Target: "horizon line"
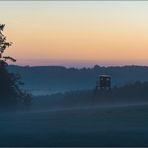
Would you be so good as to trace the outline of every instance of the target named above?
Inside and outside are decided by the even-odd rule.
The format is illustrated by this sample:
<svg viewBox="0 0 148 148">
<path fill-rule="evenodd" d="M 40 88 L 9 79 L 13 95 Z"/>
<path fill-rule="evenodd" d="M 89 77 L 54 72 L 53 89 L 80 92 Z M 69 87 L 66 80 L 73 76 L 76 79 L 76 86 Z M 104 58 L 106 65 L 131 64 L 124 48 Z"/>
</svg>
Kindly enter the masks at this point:
<svg viewBox="0 0 148 148">
<path fill-rule="evenodd" d="M 132 64 L 129 64 L 125 65 L 127 64 L 123 65 L 101 65 L 95 64 L 91 66 L 86 66 L 88 67 L 84 66 L 79 67 L 77 66 L 78 67 L 74 66 L 58 65 L 27 65 L 13 64 L 8 64 L 8 66 L 12 66 L 25 67 L 58 67 L 71 68 L 75 68 L 79 69 L 88 68 L 103 67 L 107 68 L 112 67 L 148 67 L 148 65 L 140 65 L 134 64 L 136 65 Z"/>
</svg>

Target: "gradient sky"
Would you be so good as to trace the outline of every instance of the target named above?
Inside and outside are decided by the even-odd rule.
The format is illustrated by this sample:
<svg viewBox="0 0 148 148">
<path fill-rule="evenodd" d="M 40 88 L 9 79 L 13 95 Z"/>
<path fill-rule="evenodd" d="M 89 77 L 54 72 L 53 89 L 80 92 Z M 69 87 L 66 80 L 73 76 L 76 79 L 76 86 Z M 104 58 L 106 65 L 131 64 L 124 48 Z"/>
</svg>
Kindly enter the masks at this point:
<svg viewBox="0 0 148 148">
<path fill-rule="evenodd" d="M 22 2 L 14 1 L 0 1 L 0 23 L 5 23 L 6 27 L 4 33 L 7 37 L 8 40 L 14 42 L 13 46 L 8 49 L 5 53 L 5 55 L 9 55 L 14 57 L 18 60 L 16 64 L 31 65 L 55 65 L 78 66 L 90 66 L 95 64 L 102 65 L 125 65 L 129 64 L 148 65 L 148 1 L 144 1 L 140 2 L 136 1 L 119 1 L 121 2 L 113 1 L 61 1 L 20 1 Z"/>
</svg>

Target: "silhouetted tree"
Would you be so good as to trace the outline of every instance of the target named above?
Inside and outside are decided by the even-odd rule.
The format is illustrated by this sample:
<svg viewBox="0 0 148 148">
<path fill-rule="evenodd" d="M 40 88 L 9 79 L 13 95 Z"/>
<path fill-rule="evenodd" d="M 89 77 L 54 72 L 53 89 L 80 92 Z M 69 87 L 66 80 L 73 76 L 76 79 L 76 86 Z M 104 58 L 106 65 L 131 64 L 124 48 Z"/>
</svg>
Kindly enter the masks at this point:
<svg viewBox="0 0 148 148">
<path fill-rule="evenodd" d="M 16 74 L 10 73 L 9 73 L 7 69 L 7 65 L 8 65 L 6 61 L 9 60 L 11 60 L 13 62 L 17 61 L 13 58 L 8 56 L 3 56 L 3 54 L 7 47 L 11 46 L 12 44 L 12 42 L 7 42 L 6 40 L 6 36 L 4 36 L 2 32 L 5 26 L 4 24 L 0 24 L 0 107 L 7 106 L 17 105 L 26 104 L 30 104 L 31 102 L 31 97 L 30 95 L 26 93 L 21 90 L 20 91 L 19 85 L 22 84 L 20 80 L 20 76 Z"/>
</svg>

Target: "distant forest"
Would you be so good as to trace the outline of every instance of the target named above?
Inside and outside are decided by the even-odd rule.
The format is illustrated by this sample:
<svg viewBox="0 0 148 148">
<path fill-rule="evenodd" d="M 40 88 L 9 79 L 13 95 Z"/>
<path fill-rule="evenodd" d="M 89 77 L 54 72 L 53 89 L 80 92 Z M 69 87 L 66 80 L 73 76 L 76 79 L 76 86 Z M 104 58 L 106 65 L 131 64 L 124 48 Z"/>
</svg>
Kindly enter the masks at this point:
<svg viewBox="0 0 148 148">
<path fill-rule="evenodd" d="M 23 67 L 19 66 L 12 66 L 12 65 L 8 67 L 8 68 L 10 72 L 17 73 L 21 75 L 22 80 L 25 84 L 23 87 L 28 90 L 46 90 L 50 92 L 57 92 L 73 90 L 86 89 L 91 89 L 95 88 L 96 83 L 97 79 L 98 81 L 99 75 L 106 74 L 111 76 L 112 80 L 112 86 L 122 86 L 124 85 L 133 83 L 137 81 L 142 81 L 140 82 L 148 81 L 148 67 L 144 66 L 126 66 L 118 67 L 120 66 L 112 67 L 105 67 L 97 66 L 97 65 L 92 68 L 80 68 L 82 69 L 74 68 L 67 68 L 60 66 L 45 66 L 31 67 L 27 66 Z"/>
<path fill-rule="evenodd" d="M 39 96 L 34 98 L 35 104 L 37 104 L 40 106 L 44 106 L 53 108 L 54 107 L 70 107 L 88 105 L 110 104 L 127 103 L 146 102 L 148 102 L 148 80 L 147 82 L 143 82 L 137 81 L 137 82 L 118 87 L 114 87 L 109 91 L 100 91 L 102 90 L 95 91 L 95 89 L 89 90 L 70 91 L 63 93 L 58 93 L 50 95 L 43 96 Z"/>
</svg>

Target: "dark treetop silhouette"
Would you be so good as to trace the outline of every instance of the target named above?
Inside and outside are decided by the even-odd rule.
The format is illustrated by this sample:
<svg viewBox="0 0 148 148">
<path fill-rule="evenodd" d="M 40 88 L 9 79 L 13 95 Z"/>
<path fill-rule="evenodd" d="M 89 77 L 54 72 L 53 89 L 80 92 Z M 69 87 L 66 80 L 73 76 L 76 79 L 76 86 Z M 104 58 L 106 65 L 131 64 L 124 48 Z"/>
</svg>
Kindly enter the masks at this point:
<svg viewBox="0 0 148 148">
<path fill-rule="evenodd" d="M 20 76 L 16 74 L 9 73 L 7 69 L 7 65 L 8 65 L 6 61 L 9 60 L 13 62 L 17 61 L 13 58 L 8 56 L 3 56 L 4 51 L 10 46 L 12 45 L 12 42 L 7 42 L 6 40 L 6 36 L 4 36 L 2 32 L 5 26 L 4 24 L 0 24 L 0 107 L 12 106 L 14 105 L 29 104 L 31 100 L 31 96 L 28 94 L 19 89 L 19 85 L 23 84 L 20 81 Z"/>
</svg>

